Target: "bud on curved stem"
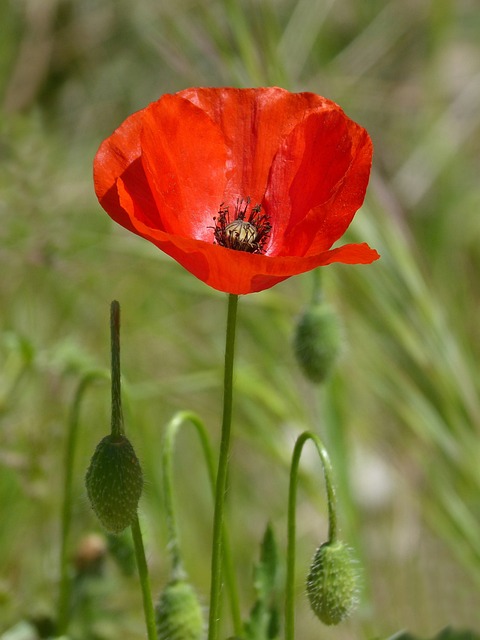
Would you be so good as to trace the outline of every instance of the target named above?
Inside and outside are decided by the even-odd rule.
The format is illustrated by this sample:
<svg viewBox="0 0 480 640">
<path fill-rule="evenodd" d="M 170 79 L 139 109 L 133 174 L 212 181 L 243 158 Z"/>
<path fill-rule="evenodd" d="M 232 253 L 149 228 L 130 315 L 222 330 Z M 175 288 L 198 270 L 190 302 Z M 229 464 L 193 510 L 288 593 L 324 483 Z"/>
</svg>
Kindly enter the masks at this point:
<svg viewBox="0 0 480 640">
<path fill-rule="evenodd" d="M 318 268 L 311 271 L 312 285 L 312 293 L 310 303 L 298 320 L 293 341 L 293 346 L 296 359 L 299 366 L 306 378 L 312 382 L 317 384 L 325 382 L 332 372 L 342 349 L 343 335 L 342 326 L 334 309 L 325 301 L 322 286 L 322 269 Z"/>
<path fill-rule="evenodd" d="M 330 543 L 336 542 L 337 534 L 336 501 L 332 478 L 332 469 L 328 454 L 321 440 L 316 434 L 306 431 L 301 434 L 296 441 L 292 458 L 290 477 L 288 505 L 287 548 L 286 596 L 285 603 L 285 634 L 286 640 L 294 640 L 294 606 L 295 594 L 294 590 L 295 580 L 295 548 L 296 526 L 295 522 L 296 502 L 296 496 L 298 481 L 298 471 L 301 454 L 304 445 L 307 440 L 312 440 L 320 457 L 323 469 L 327 494 L 329 530 L 328 535 Z"/>
<path fill-rule="evenodd" d="M 314 383 L 322 383 L 326 381 L 332 372 L 341 350 L 343 340 L 341 327 L 337 314 L 331 306 L 324 302 L 319 302 L 311 305 L 307 308 L 299 319 L 294 338 L 294 350 L 297 361 L 305 377 Z"/>
<path fill-rule="evenodd" d="M 158 640 L 202 640 L 204 636 L 205 626 L 202 608 L 194 589 L 185 579 L 173 579 L 165 588 L 161 595 L 155 608 Z"/>
<path fill-rule="evenodd" d="M 358 597 L 360 576 L 352 549 L 340 541 L 333 542 L 329 541 L 320 546 L 314 555 L 307 580 L 307 592 L 311 607 L 316 616 L 326 625 L 337 625 L 351 614 L 358 601 Z"/>
<path fill-rule="evenodd" d="M 173 479 L 173 457 L 175 440 L 180 427 L 189 423 L 193 426 L 199 438 L 207 468 L 208 475 L 213 495 L 215 497 L 215 462 L 207 431 L 203 423 L 195 413 L 187 411 L 179 411 L 167 425 L 164 442 L 162 467 L 165 502 L 165 512 L 168 534 L 168 548 L 172 561 L 172 574 L 173 580 L 180 580 L 185 577 L 182 560 L 174 504 Z M 234 629 L 236 634 L 240 634 L 242 630 L 242 623 L 237 586 L 235 580 L 230 546 L 226 526 L 223 530 L 224 564 L 225 578 L 230 605 Z"/>
</svg>

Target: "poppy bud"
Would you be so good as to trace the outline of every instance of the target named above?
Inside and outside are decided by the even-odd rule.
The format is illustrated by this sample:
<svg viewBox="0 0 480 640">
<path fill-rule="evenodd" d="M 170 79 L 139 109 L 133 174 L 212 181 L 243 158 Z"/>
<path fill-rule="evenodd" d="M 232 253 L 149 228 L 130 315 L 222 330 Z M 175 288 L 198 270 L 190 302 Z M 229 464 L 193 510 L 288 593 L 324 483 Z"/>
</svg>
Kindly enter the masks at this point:
<svg viewBox="0 0 480 640">
<path fill-rule="evenodd" d="M 160 596 L 155 609 L 158 640 L 201 640 L 204 635 L 204 626 L 203 611 L 195 591 L 189 583 L 182 579 L 170 581 Z"/>
<path fill-rule="evenodd" d="M 108 435 L 101 440 L 95 451 L 86 475 L 86 484 L 88 496 L 93 509 L 104 527 L 111 533 L 119 533 L 132 523 L 137 513 L 138 504 L 143 486 L 143 476 L 139 461 L 129 440 L 123 435 L 118 436 Z"/>
<path fill-rule="evenodd" d="M 305 376 L 314 383 L 322 383 L 327 379 L 339 355 L 342 343 L 342 331 L 336 314 L 332 308 L 328 305 L 321 303 L 313 305 L 306 310 L 300 318 L 296 328 L 294 339 L 294 349 L 297 361 Z"/>
<path fill-rule="evenodd" d="M 355 607 L 358 601 L 359 582 L 360 576 L 352 550 L 342 542 L 326 542 L 317 549 L 312 562 L 307 580 L 307 592 L 311 607 L 316 616 L 326 625 L 336 625 L 349 616 Z"/>
</svg>

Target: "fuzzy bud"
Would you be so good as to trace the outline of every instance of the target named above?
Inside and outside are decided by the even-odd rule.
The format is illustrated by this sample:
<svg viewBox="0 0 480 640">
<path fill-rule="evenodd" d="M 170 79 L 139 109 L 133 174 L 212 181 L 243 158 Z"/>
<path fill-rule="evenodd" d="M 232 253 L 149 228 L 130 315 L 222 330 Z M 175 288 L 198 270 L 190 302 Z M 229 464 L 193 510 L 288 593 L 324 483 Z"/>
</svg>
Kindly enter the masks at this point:
<svg viewBox="0 0 480 640">
<path fill-rule="evenodd" d="M 170 581 L 161 594 L 155 609 L 158 640 L 201 640 L 204 636 L 205 627 L 202 608 L 194 589 L 188 582 L 182 579 Z"/>
<path fill-rule="evenodd" d="M 337 625 L 351 614 L 358 602 L 358 596 L 360 576 L 352 550 L 342 542 L 327 542 L 320 546 L 315 553 L 307 580 L 307 592 L 311 607 L 316 616 L 326 625 Z"/>
<path fill-rule="evenodd" d="M 118 436 L 108 435 L 100 441 L 95 451 L 86 475 L 86 484 L 88 496 L 93 509 L 104 527 L 111 533 L 119 533 L 132 523 L 137 514 L 138 504 L 143 489 L 143 476 L 139 461 L 129 440 L 123 435 Z"/>
<path fill-rule="evenodd" d="M 339 355 L 342 344 L 342 333 L 337 314 L 328 304 L 319 303 L 311 306 L 303 313 L 298 322 L 294 338 L 294 349 L 298 364 L 307 378 L 314 383 L 322 383 L 328 378 Z"/>
</svg>

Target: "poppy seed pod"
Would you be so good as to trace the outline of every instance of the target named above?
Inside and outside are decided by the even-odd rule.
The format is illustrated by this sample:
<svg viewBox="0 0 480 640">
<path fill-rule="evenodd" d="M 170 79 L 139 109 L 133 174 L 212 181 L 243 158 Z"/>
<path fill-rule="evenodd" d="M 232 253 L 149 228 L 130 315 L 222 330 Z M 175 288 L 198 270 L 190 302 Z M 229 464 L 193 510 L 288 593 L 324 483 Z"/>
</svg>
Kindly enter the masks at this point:
<svg viewBox="0 0 480 640">
<path fill-rule="evenodd" d="M 358 602 L 358 596 L 360 576 L 352 550 L 342 542 L 326 542 L 317 549 L 312 562 L 307 580 L 307 592 L 311 607 L 316 616 L 326 625 L 337 625 L 350 615 Z"/>
<path fill-rule="evenodd" d="M 314 383 L 322 383 L 328 378 L 340 353 L 343 339 L 341 326 L 337 314 L 328 304 L 320 303 L 308 308 L 299 319 L 294 338 L 294 349 L 297 361 L 305 376 Z"/>
<path fill-rule="evenodd" d="M 137 514 L 138 504 L 143 489 L 143 476 L 139 461 L 129 440 L 124 435 L 118 436 L 108 435 L 101 440 L 95 451 L 86 475 L 86 486 L 89 499 L 93 509 L 104 527 L 111 533 L 119 533 L 132 523 Z"/>
<path fill-rule="evenodd" d="M 158 640 L 202 640 L 205 627 L 202 608 L 193 587 L 184 579 L 170 581 L 160 596 L 155 609 Z"/>
</svg>

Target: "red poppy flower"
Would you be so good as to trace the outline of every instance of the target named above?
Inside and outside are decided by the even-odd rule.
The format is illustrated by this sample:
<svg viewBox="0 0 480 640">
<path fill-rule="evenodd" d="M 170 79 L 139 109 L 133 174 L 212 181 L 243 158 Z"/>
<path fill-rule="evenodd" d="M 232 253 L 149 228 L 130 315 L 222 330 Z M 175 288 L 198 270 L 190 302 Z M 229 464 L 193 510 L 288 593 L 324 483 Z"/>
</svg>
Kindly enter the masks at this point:
<svg viewBox="0 0 480 640">
<path fill-rule="evenodd" d="M 366 131 L 347 117 L 337 104 L 311 93 L 293 94 L 279 88 L 238 89 L 228 88 L 193 88 L 163 97 L 128 118 L 100 147 L 94 161 L 95 190 L 102 206 L 116 222 L 153 243 L 205 283 L 218 290 L 234 294 L 244 294 L 264 290 L 289 277 L 329 263 L 370 263 L 380 256 L 365 244 L 352 244 L 330 248 L 344 233 L 364 199 L 371 165 L 372 143 Z"/>
</svg>

